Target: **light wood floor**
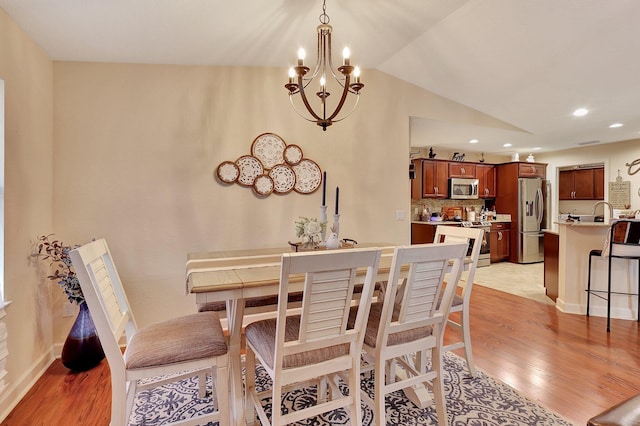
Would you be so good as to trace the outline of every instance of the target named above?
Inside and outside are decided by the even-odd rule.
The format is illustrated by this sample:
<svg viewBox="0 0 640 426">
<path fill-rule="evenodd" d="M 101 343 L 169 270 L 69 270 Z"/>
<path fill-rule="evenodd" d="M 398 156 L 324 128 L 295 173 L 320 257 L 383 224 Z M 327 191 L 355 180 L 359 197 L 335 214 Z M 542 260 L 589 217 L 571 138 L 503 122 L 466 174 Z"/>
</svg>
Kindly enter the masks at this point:
<svg viewBox="0 0 640 426">
<path fill-rule="evenodd" d="M 490 375 L 512 386 L 524 395 L 559 414 L 576 425 L 584 425 L 589 418 L 608 407 L 640 392 L 640 359 L 638 322 L 613 319 L 611 333 L 605 333 L 605 319 L 559 313 L 553 306 L 481 286 L 475 286 L 472 296 L 472 335 L 476 365 Z M 70 374 L 57 360 L 0 426 L 109 425 L 110 387 L 109 371 L 105 361 L 89 372 Z"/>
</svg>

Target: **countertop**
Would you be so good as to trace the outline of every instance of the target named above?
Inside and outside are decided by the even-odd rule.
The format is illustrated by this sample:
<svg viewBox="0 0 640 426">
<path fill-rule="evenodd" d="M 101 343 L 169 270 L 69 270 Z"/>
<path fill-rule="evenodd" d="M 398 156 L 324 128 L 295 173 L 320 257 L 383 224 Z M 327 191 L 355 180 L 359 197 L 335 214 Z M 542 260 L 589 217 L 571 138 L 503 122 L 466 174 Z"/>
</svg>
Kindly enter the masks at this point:
<svg viewBox="0 0 640 426">
<path fill-rule="evenodd" d="M 458 225 L 462 223 L 463 222 L 453 221 L 413 221 L 410 223 L 415 224 L 422 224 L 435 226 L 440 225 Z M 511 221 L 503 220 L 491 220 L 493 221 L 488 221 L 486 222 L 493 223 L 511 223 Z"/>
<path fill-rule="evenodd" d="M 609 227 L 611 223 L 605 222 L 585 222 L 577 221 L 571 222 L 559 221 L 555 221 L 552 223 L 559 225 L 571 226 L 586 227 Z"/>
</svg>

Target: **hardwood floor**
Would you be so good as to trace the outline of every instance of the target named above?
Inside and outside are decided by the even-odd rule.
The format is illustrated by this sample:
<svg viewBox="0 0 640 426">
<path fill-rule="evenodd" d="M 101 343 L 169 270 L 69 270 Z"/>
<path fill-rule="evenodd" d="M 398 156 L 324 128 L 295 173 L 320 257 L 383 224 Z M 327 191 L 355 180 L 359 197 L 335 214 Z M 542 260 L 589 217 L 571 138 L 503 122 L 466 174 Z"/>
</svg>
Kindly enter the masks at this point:
<svg viewBox="0 0 640 426">
<path fill-rule="evenodd" d="M 481 286 L 474 286 L 471 313 L 473 346 L 476 365 L 490 375 L 510 385 L 524 395 L 559 414 L 576 425 L 584 425 L 589 418 L 608 407 L 640 392 L 640 359 L 638 322 L 612 319 L 611 333 L 605 332 L 605 319 L 560 313 L 555 307 Z M 89 372 L 70 374 L 57 360 L 0 426 L 109 425 L 110 383 L 108 366 L 105 361 Z"/>
</svg>

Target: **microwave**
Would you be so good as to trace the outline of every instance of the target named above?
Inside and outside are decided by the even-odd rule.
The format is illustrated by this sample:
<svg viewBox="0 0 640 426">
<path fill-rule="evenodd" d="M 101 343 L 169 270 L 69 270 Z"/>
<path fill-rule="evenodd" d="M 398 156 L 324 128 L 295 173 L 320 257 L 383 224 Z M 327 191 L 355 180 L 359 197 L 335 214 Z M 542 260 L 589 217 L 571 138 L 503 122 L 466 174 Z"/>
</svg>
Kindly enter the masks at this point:
<svg viewBox="0 0 640 426">
<path fill-rule="evenodd" d="M 449 178 L 449 195 L 450 199 L 478 199 L 478 188 L 479 184 L 478 179 L 460 178 Z"/>
</svg>

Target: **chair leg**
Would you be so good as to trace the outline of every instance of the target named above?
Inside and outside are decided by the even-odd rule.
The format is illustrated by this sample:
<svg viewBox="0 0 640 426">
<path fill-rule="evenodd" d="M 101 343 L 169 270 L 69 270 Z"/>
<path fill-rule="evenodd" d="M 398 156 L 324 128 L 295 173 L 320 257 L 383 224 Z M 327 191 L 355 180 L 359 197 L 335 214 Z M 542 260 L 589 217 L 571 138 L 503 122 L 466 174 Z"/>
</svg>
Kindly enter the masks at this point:
<svg viewBox="0 0 640 426">
<path fill-rule="evenodd" d="M 354 362 L 349 374 L 349 394 L 352 398 L 352 402 L 350 410 L 351 412 L 351 424 L 353 425 L 362 426 L 361 400 L 360 395 L 360 366 L 359 357 L 353 357 L 358 359 Z"/>
<path fill-rule="evenodd" d="M 217 395 L 217 404 L 219 415 L 219 426 L 230 426 L 231 422 L 230 411 L 229 384 L 228 355 L 222 355 L 224 356 L 218 357 L 215 375 L 215 380 Z"/>
<path fill-rule="evenodd" d="M 202 370 L 197 373 L 198 380 L 198 397 L 201 398 L 205 398 L 207 394 L 206 388 L 207 380 L 207 371 L 210 371 L 208 370 Z M 212 384 L 216 377 L 212 375 Z"/>
<path fill-rule="evenodd" d="M 447 416 L 447 411 L 445 401 L 443 377 L 442 352 L 439 348 L 433 348 L 432 365 L 432 369 L 438 375 L 433 379 L 432 383 L 437 415 L 439 424 L 444 425 L 448 425 Z"/>
<path fill-rule="evenodd" d="M 377 426 L 386 426 L 385 411 L 385 369 L 387 362 L 376 358 L 375 362 L 374 381 L 374 421 Z"/>
<path fill-rule="evenodd" d="M 256 365 L 255 354 L 247 344 L 246 348 L 245 367 L 245 419 L 248 424 L 255 424 L 255 412 L 252 394 L 256 392 L 255 381 L 256 377 L 255 370 Z"/>
<path fill-rule="evenodd" d="M 111 416 L 110 426 L 126 426 L 128 423 L 131 410 L 128 406 L 128 396 L 129 392 L 135 393 L 135 388 L 133 384 L 128 388 L 124 377 L 120 377 L 112 374 L 111 378 L 112 384 Z"/>
<path fill-rule="evenodd" d="M 476 372 L 473 357 L 471 341 L 470 328 L 470 324 L 469 311 L 466 305 L 462 312 L 462 330 L 466 361 L 470 376 L 475 378 Z"/>
<path fill-rule="evenodd" d="M 135 395 L 137 392 L 137 381 L 133 380 L 128 383 L 128 387 L 126 395 L 126 410 L 125 421 L 122 425 L 127 425 L 134 403 Z M 113 399 L 111 404 L 114 404 Z M 113 420 L 112 421 L 112 425 L 114 425 Z M 120 399 L 120 397 L 117 398 Z"/>
</svg>

